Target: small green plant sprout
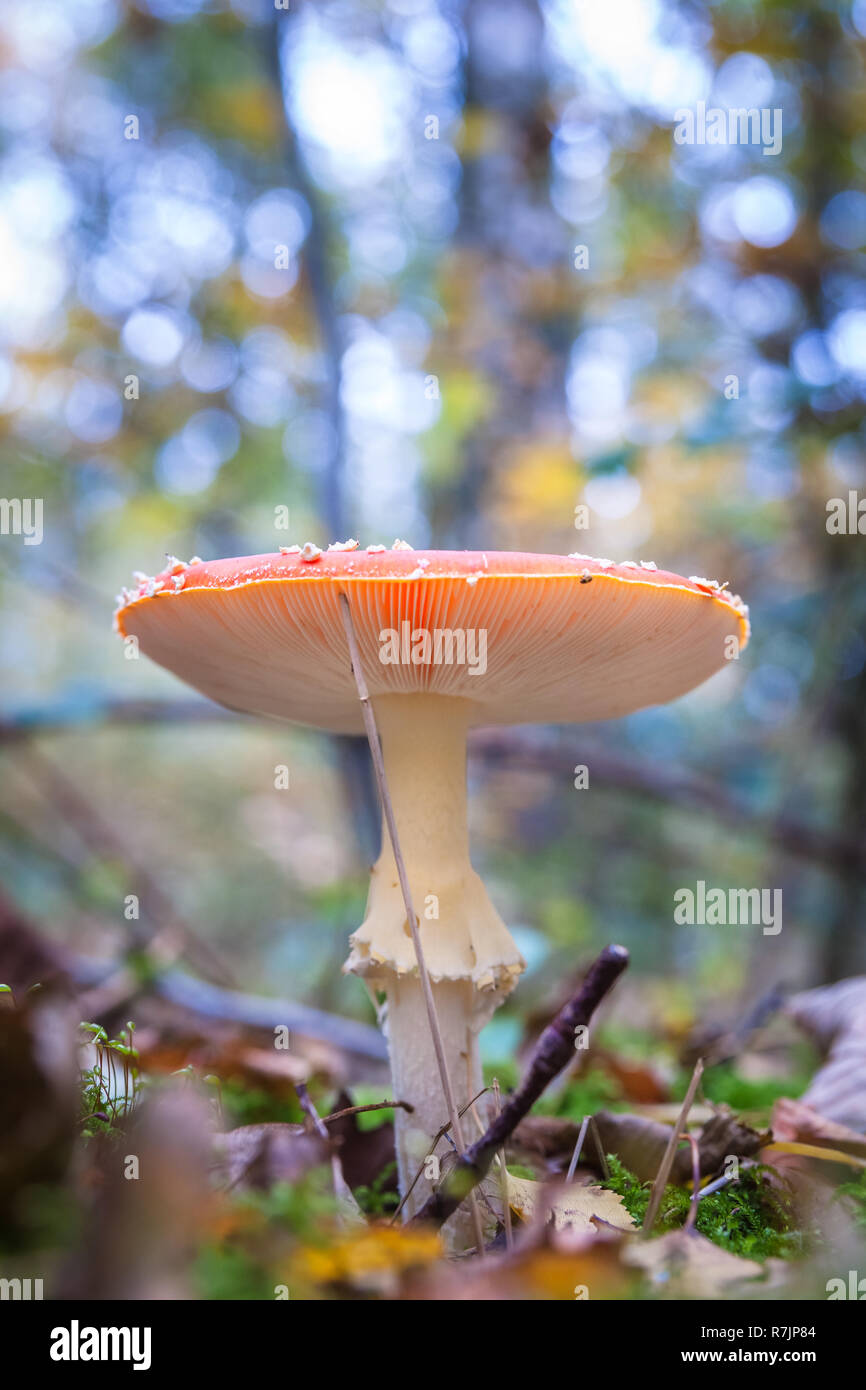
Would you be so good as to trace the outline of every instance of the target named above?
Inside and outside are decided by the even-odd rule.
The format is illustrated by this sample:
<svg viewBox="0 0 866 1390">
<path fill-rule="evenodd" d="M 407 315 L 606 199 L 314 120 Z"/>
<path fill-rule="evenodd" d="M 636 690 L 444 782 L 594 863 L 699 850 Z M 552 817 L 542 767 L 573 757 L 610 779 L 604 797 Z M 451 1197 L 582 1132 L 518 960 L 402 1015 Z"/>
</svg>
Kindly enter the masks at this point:
<svg viewBox="0 0 866 1390">
<path fill-rule="evenodd" d="M 836 1200 L 849 1199 L 849 1207 L 851 1211 L 853 1222 L 858 1231 L 866 1235 L 866 1172 L 859 1175 L 855 1180 L 843 1183 L 837 1188 L 835 1195 Z"/>
<path fill-rule="evenodd" d="M 385 1185 L 396 1171 L 396 1161 L 393 1161 L 384 1168 L 371 1185 L 361 1185 L 353 1191 L 359 1206 L 366 1215 L 374 1217 L 387 1215 L 398 1205 L 398 1194 L 394 1191 L 383 1190 Z"/>
<path fill-rule="evenodd" d="M 129 1021 L 118 1037 L 110 1039 L 102 1026 L 93 1023 L 81 1022 L 83 1046 L 93 1049 L 95 1059 L 92 1066 L 82 1070 L 82 1098 L 84 1133 L 89 1138 L 95 1133 L 110 1131 L 133 1107 L 140 1093 L 142 1085 L 138 1064 L 138 1055 L 133 1039 L 135 1024 Z"/>
<path fill-rule="evenodd" d="M 217 1121 L 220 1127 L 225 1127 L 225 1109 L 223 1103 L 223 1095 L 222 1080 L 217 1074 L 209 1073 L 202 1076 L 202 1083 L 211 1092 L 210 1101 Z"/>
</svg>

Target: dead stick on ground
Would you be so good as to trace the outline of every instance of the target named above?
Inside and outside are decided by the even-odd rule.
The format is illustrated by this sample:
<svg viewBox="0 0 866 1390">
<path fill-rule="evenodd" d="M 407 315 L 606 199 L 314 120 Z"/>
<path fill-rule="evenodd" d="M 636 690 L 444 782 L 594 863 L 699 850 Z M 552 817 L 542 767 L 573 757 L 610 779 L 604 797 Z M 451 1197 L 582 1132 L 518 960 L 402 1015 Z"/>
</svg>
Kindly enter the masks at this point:
<svg viewBox="0 0 866 1390">
<path fill-rule="evenodd" d="M 641 1233 L 645 1236 L 650 1234 L 654 1225 L 673 1163 L 676 1151 L 704 1069 L 703 1059 L 698 1059 L 680 1112 L 663 1155 L 659 1169 L 654 1182 Z"/>
<path fill-rule="evenodd" d="M 589 1126 L 589 1122 L 591 1117 L 587 1115 L 583 1118 L 576 1143 L 571 1158 L 566 1174 L 566 1182 L 571 1183 L 582 1149 L 586 1133 Z"/>
<path fill-rule="evenodd" d="M 507 1158 L 504 1144 L 499 1152 L 499 1156 L 502 1184 L 503 1214 L 506 1245 L 507 1250 L 511 1251 L 513 1247 L 513 1232 L 507 1166 Z M 502 1107 L 500 1087 L 498 1079 L 494 1077 L 493 1082 L 494 1104 L 495 1116 L 500 1116 Z"/>
<path fill-rule="evenodd" d="M 610 1171 L 608 1163 L 601 1140 L 597 1124 L 594 1116 L 590 1116 L 589 1130 L 593 1137 L 597 1153 L 602 1174 L 605 1181 L 609 1180 L 610 1176 Z"/>
<path fill-rule="evenodd" d="M 326 1125 L 347 1116 L 387 1109 L 403 1109 L 409 1113 L 413 1113 L 414 1107 L 405 1101 L 393 1100 L 348 1107 L 321 1117 L 322 1124 Z"/>
<path fill-rule="evenodd" d="M 684 1229 L 689 1230 L 694 1227 L 697 1216 L 697 1204 L 700 1188 L 700 1151 L 698 1142 L 695 1136 L 689 1132 L 685 1132 L 679 1137 L 688 1141 L 691 1147 L 693 1182 L 693 1192 Z"/>
<path fill-rule="evenodd" d="M 108 860 L 116 860 L 133 876 L 132 889 L 140 898 L 146 921 L 140 923 L 131 937 L 138 951 L 147 951 L 157 934 L 155 924 L 160 923 L 158 956 L 165 950 L 171 959 L 180 954 L 180 945 L 190 962 L 206 977 L 224 985 L 233 984 L 232 973 L 217 951 L 207 942 L 198 938 L 188 925 L 180 920 L 169 895 L 165 893 L 155 876 L 131 855 L 128 844 L 113 825 L 79 788 L 74 779 L 63 772 L 56 761 L 32 744 L 28 748 L 24 769 L 42 797 L 68 826 L 72 826 L 79 841 L 90 853 Z M 178 945 L 171 945 L 176 936 Z"/>
<path fill-rule="evenodd" d="M 310 1119 L 319 1136 L 327 1143 L 331 1151 L 331 1162 L 332 1174 L 336 1196 L 346 1201 L 356 1208 L 357 1203 L 344 1176 L 339 1155 L 333 1147 L 325 1123 L 319 1115 L 304 1083 L 298 1082 L 295 1086 L 297 1097 L 301 1107 Z"/>
<path fill-rule="evenodd" d="M 463 1155 L 465 1148 L 460 1118 L 446 1060 L 443 1041 L 430 980 L 423 951 L 407 873 L 400 846 L 395 818 L 388 788 L 381 748 L 374 714 L 370 700 L 348 599 L 342 592 L 339 601 L 366 733 L 369 744 L 385 820 L 393 851 L 417 963 L 433 1045 L 453 1134 L 459 1153 Z M 483 1233 L 478 1205 L 473 1196 L 471 1204 L 478 1254 L 483 1257 L 484 1249 Z"/>
<path fill-rule="evenodd" d="M 587 1024 L 596 1008 L 625 969 L 629 959 L 627 949 L 611 944 L 603 950 L 590 968 L 575 996 L 556 1016 L 539 1038 L 526 1076 L 488 1128 L 484 1136 L 468 1149 L 414 1219 L 440 1224 L 447 1219 L 485 1175 L 496 1152 L 501 1148 L 553 1078 L 566 1066 L 573 1054 L 576 1027 Z"/>
</svg>

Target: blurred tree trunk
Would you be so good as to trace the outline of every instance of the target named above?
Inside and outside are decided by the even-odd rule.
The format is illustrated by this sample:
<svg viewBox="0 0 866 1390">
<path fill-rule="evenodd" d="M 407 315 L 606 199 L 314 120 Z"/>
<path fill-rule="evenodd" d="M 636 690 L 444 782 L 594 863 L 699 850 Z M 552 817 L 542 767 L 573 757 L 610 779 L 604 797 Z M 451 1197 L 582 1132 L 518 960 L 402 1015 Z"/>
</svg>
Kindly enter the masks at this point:
<svg viewBox="0 0 866 1390">
<path fill-rule="evenodd" d="M 449 501 L 447 525 L 455 545 L 481 549 L 490 545 L 489 522 L 483 505 L 487 482 L 504 442 L 530 433 L 536 412 L 535 389 L 513 371 L 522 341 L 536 332 L 525 309 L 524 289 L 530 262 L 522 257 L 517 225 L 538 211 L 549 215 L 548 149 L 551 136 L 548 118 L 548 77 L 543 58 L 544 21 L 537 0 L 464 0 L 458 15 L 465 33 L 463 167 L 457 245 L 463 273 L 471 287 L 473 325 L 482 325 L 483 339 L 475 346 L 473 368 L 494 385 L 495 405 L 464 442 L 464 466 Z"/>
<path fill-rule="evenodd" d="M 855 61 L 836 16 L 813 3 L 804 24 L 805 81 L 803 85 L 804 143 L 804 180 L 810 226 L 814 229 L 813 255 L 804 268 L 801 282 L 813 327 L 825 331 L 829 280 L 838 256 L 828 253 L 819 231 L 820 218 L 833 192 L 845 187 L 850 177 L 848 166 L 849 121 L 839 77 L 846 67 Z M 817 550 L 823 570 L 823 591 L 837 597 L 834 603 L 840 615 L 836 650 L 830 655 L 833 662 L 829 727 L 845 751 L 838 806 L 838 830 L 862 833 L 866 824 L 866 668 L 847 680 L 842 677 L 849 640 L 866 615 L 857 609 L 857 595 L 862 593 L 866 569 L 861 538 L 828 535 L 823 514 L 808 518 L 819 531 Z M 821 961 L 821 978 L 830 981 L 866 969 L 866 941 L 863 917 L 866 904 L 862 883 L 855 874 L 840 874 L 831 906 Z M 852 400 L 829 419 L 812 411 L 808 421 L 800 421 L 826 445 L 860 421 L 860 402 Z"/>
</svg>

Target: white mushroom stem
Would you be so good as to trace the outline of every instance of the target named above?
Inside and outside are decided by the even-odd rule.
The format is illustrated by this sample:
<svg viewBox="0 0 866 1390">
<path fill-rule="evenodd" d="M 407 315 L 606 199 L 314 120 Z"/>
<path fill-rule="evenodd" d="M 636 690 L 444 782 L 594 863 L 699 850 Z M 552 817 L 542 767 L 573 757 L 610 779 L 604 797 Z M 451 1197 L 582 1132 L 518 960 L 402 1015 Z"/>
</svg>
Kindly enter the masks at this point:
<svg viewBox="0 0 866 1390">
<path fill-rule="evenodd" d="M 423 1169 L 434 1136 L 449 1121 L 428 1022 L 421 984 L 417 976 L 391 976 L 387 984 L 387 1015 L 385 1027 L 389 1048 L 393 1095 L 414 1105 L 411 1114 L 402 1109 L 395 1110 L 395 1137 L 400 1193 L 405 1195 L 419 1169 Z M 477 1036 L 471 1025 L 473 984 L 462 981 L 444 981 L 432 986 L 444 1047 L 446 1064 L 459 1111 L 481 1091 L 483 1085 Z M 437 1174 L 437 1164 L 427 1164 L 403 1210 L 408 1219 L 431 1193 Z M 462 1119 L 462 1130 L 467 1145 L 479 1136 L 470 1113 Z M 442 1138 L 435 1151 L 437 1163 L 454 1151 L 447 1138 Z"/>
<path fill-rule="evenodd" d="M 472 715 L 471 703 L 457 698 L 413 694 L 375 698 L 375 713 L 381 739 L 387 783 L 439 1019 L 449 1074 L 458 1108 L 462 1109 L 482 1087 L 476 1036 L 524 968 L 520 954 L 469 861 L 466 798 L 466 738 Z M 383 848 L 372 874 L 365 923 L 354 933 L 347 969 L 366 976 L 371 987 L 387 994 L 387 1027 L 395 1098 L 410 1102 L 414 1113 L 396 1112 L 396 1135 L 401 1192 L 406 1192 L 435 1135 L 449 1117 L 428 1023 L 394 852 L 384 829 Z M 410 1216 L 429 1193 L 436 1173 L 419 1181 L 405 1209 Z M 436 1152 L 445 1153 L 445 1140 Z"/>
</svg>

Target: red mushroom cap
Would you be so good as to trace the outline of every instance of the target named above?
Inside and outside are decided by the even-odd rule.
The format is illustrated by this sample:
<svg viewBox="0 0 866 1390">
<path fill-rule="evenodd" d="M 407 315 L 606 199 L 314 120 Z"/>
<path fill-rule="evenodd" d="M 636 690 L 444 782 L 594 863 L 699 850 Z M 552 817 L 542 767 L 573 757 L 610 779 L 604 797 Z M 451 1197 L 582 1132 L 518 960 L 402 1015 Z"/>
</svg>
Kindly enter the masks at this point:
<svg viewBox="0 0 866 1390">
<path fill-rule="evenodd" d="M 363 728 L 338 597 L 347 594 L 371 696 L 418 692 L 460 697 L 475 704 L 475 725 L 608 719 L 681 696 L 721 668 L 749 639 L 746 605 L 710 580 L 683 577 L 645 564 L 525 553 L 336 548 L 322 551 L 310 544 L 277 553 L 186 565 L 177 561 L 124 597 L 115 619 L 121 635 L 135 635 L 143 652 L 206 695 L 228 707 L 343 733 L 359 733 Z M 414 635 L 461 632 L 476 660 L 459 661 L 460 645 L 443 639 L 440 662 L 408 659 Z M 389 665 L 382 658 L 388 633 L 396 633 L 401 660 Z"/>
</svg>

